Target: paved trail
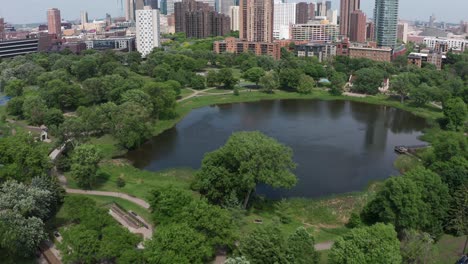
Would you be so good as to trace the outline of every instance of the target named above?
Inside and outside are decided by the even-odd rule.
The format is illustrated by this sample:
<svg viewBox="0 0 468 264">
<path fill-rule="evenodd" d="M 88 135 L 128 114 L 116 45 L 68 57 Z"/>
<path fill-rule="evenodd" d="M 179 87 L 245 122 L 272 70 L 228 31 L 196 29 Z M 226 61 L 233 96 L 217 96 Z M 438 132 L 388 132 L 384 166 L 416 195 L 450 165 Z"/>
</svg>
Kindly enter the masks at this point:
<svg viewBox="0 0 468 264">
<path fill-rule="evenodd" d="M 146 209 L 150 209 L 150 205 L 147 202 L 143 200 L 129 195 L 124 193 L 115 192 L 97 191 L 86 190 L 74 189 L 67 188 L 65 189 L 67 193 L 76 194 L 94 195 L 99 196 L 115 197 L 123 199 L 131 202 L 137 205 Z"/>
</svg>

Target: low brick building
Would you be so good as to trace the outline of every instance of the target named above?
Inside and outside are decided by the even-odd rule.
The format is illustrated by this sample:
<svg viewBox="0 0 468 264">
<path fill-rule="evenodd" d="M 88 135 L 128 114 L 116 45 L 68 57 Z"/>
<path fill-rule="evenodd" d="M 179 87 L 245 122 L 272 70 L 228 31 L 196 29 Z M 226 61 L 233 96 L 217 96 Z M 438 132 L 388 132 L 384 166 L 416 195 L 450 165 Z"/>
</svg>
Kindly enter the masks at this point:
<svg viewBox="0 0 468 264">
<path fill-rule="evenodd" d="M 390 48 L 381 48 L 359 47 L 349 47 L 348 50 L 350 59 L 351 58 L 365 58 L 381 62 L 391 62 L 392 60 L 392 49 Z"/>
</svg>

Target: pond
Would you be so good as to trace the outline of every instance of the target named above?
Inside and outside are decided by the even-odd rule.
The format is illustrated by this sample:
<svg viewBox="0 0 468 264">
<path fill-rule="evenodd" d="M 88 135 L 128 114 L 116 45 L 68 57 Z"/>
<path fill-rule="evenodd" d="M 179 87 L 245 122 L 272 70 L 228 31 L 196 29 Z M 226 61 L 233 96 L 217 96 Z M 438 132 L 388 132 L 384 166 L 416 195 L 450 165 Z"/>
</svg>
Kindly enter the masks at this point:
<svg viewBox="0 0 468 264">
<path fill-rule="evenodd" d="M 135 150 L 128 153 L 126 157 L 138 168 L 154 171 L 178 167 L 199 168 L 204 154 L 222 146 L 233 132 L 258 130 L 292 148 L 294 153 L 294 160 L 298 165 L 295 171 L 299 182 L 293 189 L 274 189 L 264 186 L 258 188 L 256 192 L 272 199 L 287 197 L 308 197 L 313 198 L 355 191 L 362 191 L 372 180 L 381 180 L 399 173 L 392 165 L 397 155 L 394 151 L 395 145 L 417 145 L 423 143 L 417 138 L 422 134 L 422 130 L 428 126 L 425 120 L 405 111 L 389 107 L 346 101 L 290 100 L 277 100 L 248 103 L 226 104 L 195 109 L 173 128 L 166 131 Z"/>
</svg>

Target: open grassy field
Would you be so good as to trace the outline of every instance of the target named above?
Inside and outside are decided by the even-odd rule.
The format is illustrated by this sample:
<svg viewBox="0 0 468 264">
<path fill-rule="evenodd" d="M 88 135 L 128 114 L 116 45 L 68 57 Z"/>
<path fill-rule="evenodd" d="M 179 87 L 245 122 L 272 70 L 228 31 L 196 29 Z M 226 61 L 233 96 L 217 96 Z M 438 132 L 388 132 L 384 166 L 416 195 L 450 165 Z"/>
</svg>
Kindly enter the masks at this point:
<svg viewBox="0 0 468 264">
<path fill-rule="evenodd" d="M 127 194 L 147 200 L 151 190 L 158 187 L 170 185 L 184 189 L 189 189 L 191 180 L 192 180 L 194 171 L 190 169 L 175 169 L 156 172 L 151 172 L 138 169 L 126 163 L 119 163 L 121 160 L 116 160 L 112 161 L 108 161 L 101 164 L 98 174 L 99 174 L 97 182 L 93 189 L 96 190 L 118 192 L 127 193 Z M 69 188 L 78 188 L 75 181 L 71 177 L 67 177 Z M 123 178 L 126 184 L 121 188 L 117 187 L 116 181 L 119 177 Z"/>
</svg>

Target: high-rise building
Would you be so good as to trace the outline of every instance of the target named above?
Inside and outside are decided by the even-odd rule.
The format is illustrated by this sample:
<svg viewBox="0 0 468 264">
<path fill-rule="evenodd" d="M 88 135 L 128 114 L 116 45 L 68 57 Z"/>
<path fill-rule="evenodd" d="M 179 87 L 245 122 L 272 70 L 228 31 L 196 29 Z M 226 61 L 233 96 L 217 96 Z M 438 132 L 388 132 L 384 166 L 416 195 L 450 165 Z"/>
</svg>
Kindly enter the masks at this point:
<svg viewBox="0 0 468 264">
<path fill-rule="evenodd" d="M 145 6 L 151 6 L 152 9 L 158 9 L 158 0 L 145 0 Z"/>
<path fill-rule="evenodd" d="M 283 3 L 280 1 L 275 1 L 274 5 L 273 26 L 273 37 L 276 39 L 290 39 L 290 26 L 296 23 L 296 3 Z"/>
<path fill-rule="evenodd" d="M 160 47 L 160 27 L 159 10 L 155 9 L 151 9 L 151 7 L 146 7 L 142 10 L 136 10 L 136 32 L 137 50 L 145 57 L 155 48 Z"/>
<path fill-rule="evenodd" d="M 183 0 L 167 0 L 166 5 L 167 5 L 166 12 L 167 10 L 167 15 L 170 15 L 174 13 L 174 4 L 178 2 L 180 2 Z"/>
<path fill-rule="evenodd" d="M 354 42 L 358 42 L 362 43 L 366 41 L 367 37 L 366 36 L 366 21 L 367 19 L 365 13 L 360 10 L 356 10 L 351 13 L 350 18 L 349 31 L 349 35 L 350 41 Z"/>
<path fill-rule="evenodd" d="M 61 35 L 61 19 L 60 10 L 56 8 L 50 8 L 52 9 L 48 9 L 47 13 L 48 21 L 48 34 L 52 35 L 56 35 L 58 39 Z"/>
<path fill-rule="evenodd" d="M 230 14 L 230 8 L 231 6 L 235 6 L 235 0 L 217 0 L 216 11 L 223 14 L 228 15 Z"/>
<path fill-rule="evenodd" d="M 0 40 L 3 40 L 4 38 L 5 25 L 4 18 L 1 18 L 0 16 Z"/>
<path fill-rule="evenodd" d="M 191 0 L 184 0 L 181 2 L 175 3 L 175 32 L 184 32 L 187 37 L 200 38 L 205 38 L 211 36 L 221 36 L 230 32 L 230 20 L 228 16 L 214 11 L 214 8 L 207 3 Z"/>
<path fill-rule="evenodd" d="M 160 5 L 161 3 L 161 10 L 160 8 L 161 14 L 167 15 L 167 0 L 161 0 Z"/>
<path fill-rule="evenodd" d="M 398 23 L 397 39 L 402 41 L 403 43 L 407 43 L 408 39 L 408 23 Z"/>
<path fill-rule="evenodd" d="M 126 2 L 125 16 L 127 21 L 135 21 L 135 4 L 134 0 L 125 0 Z"/>
<path fill-rule="evenodd" d="M 312 3 L 300 2 L 296 4 L 296 24 L 305 24 L 310 20 L 315 18 L 315 5 Z"/>
<path fill-rule="evenodd" d="M 351 13 L 355 11 L 360 9 L 360 0 L 341 0 L 340 5 L 340 34 L 344 36 L 349 36 L 350 24 Z"/>
<path fill-rule="evenodd" d="M 375 29 L 375 38 L 379 47 L 395 47 L 397 42 L 397 32 L 398 14 L 399 0 L 376 0 L 375 3 L 374 15 Z"/>
<path fill-rule="evenodd" d="M 375 26 L 374 22 L 370 21 L 372 22 L 367 22 L 366 27 L 366 39 L 369 41 L 374 41 L 375 39 L 374 35 L 375 33 Z"/>
<path fill-rule="evenodd" d="M 307 23 L 309 18 L 308 9 L 308 3 L 304 2 L 300 2 L 296 4 L 296 19 L 295 23 L 298 24 L 303 24 Z"/>
<path fill-rule="evenodd" d="M 140 10 L 144 9 L 146 2 L 145 4 L 145 0 L 133 0 L 135 4 L 135 10 Z"/>
<path fill-rule="evenodd" d="M 112 18 L 110 14 L 106 13 L 106 17 L 105 22 L 106 22 L 106 26 L 110 26 L 112 23 Z"/>
<path fill-rule="evenodd" d="M 318 16 L 326 17 L 329 10 L 331 10 L 331 1 L 327 1 L 323 0 L 322 1 L 318 0 L 316 6 L 314 6 L 315 15 Z"/>
<path fill-rule="evenodd" d="M 434 27 L 434 22 L 436 21 L 436 17 L 435 14 L 432 14 L 429 18 L 429 27 L 432 27 L 430 28 Z"/>
<path fill-rule="evenodd" d="M 253 42 L 273 42 L 273 0 L 240 0 L 240 39 Z"/>
<path fill-rule="evenodd" d="M 328 23 L 334 24 L 338 24 L 338 11 L 336 10 L 328 10 L 327 13 L 327 20 L 330 22 Z"/>
<path fill-rule="evenodd" d="M 81 11 L 80 16 L 81 23 L 82 29 L 85 29 L 85 26 L 88 22 L 88 13 L 85 11 Z"/>
<path fill-rule="evenodd" d="M 230 9 L 230 13 L 229 11 L 231 22 L 231 30 L 234 31 L 239 31 L 239 26 L 240 28 L 239 21 L 239 6 L 231 6 Z"/>
</svg>

